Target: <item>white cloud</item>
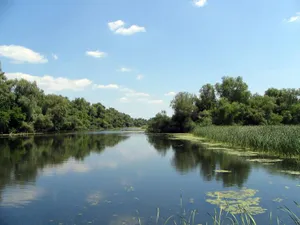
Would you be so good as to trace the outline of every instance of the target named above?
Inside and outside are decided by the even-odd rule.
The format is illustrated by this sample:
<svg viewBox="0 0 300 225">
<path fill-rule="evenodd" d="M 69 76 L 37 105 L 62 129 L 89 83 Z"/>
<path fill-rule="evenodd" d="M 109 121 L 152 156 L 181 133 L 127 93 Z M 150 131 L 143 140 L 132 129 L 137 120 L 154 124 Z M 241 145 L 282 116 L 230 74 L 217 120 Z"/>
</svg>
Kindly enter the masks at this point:
<svg viewBox="0 0 300 225">
<path fill-rule="evenodd" d="M 52 54 L 53 59 L 56 60 L 58 59 L 58 56 L 56 54 Z"/>
<path fill-rule="evenodd" d="M 88 79 L 84 78 L 85 79 L 70 79 L 62 77 L 58 77 L 56 78 L 52 76 L 47 75 L 43 76 L 34 76 L 29 74 L 21 73 L 6 73 L 5 75 L 10 79 L 23 79 L 27 80 L 31 82 L 35 81 L 39 87 L 47 92 L 52 92 L 66 90 L 71 90 L 75 91 L 82 90 L 86 88 L 92 84 L 92 83 L 93 82 Z"/>
<path fill-rule="evenodd" d="M 107 56 L 107 53 L 98 51 L 98 50 L 94 51 L 86 51 L 86 55 L 96 58 L 102 58 Z"/>
<path fill-rule="evenodd" d="M 138 74 L 136 78 L 137 80 L 141 80 L 145 77 L 141 74 L 140 74 L 139 75 Z"/>
<path fill-rule="evenodd" d="M 143 27 L 136 25 L 131 25 L 130 27 L 126 28 L 125 26 L 125 22 L 121 20 L 117 20 L 117 21 L 107 23 L 110 30 L 117 34 L 124 35 L 132 35 L 136 33 L 142 32 L 146 32 L 146 31 L 145 27 Z"/>
<path fill-rule="evenodd" d="M 194 5 L 198 7 L 203 7 L 207 4 L 207 0 L 193 0 Z"/>
<path fill-rule="evenodd" d="M 126 103 L 130 102 L 128 98 L 126 97 L 122 97 L 121 99 L 120 97 L 120 102 L 125 103 Z"/>
<path fill-rule="evenodd" d="M 162 104 L 163 102 L 163 100 L 149 100 L 148 103 L 151 104 Z"/>
<path fill-rule="evenodd" d="M 172 91 L 167 93 L 166 92 L 165 96 L 175 96 L 176 94 L 177 93 Z"/>
<path fill-rule="evenodd" d="M 129 68 L 123 67 L 117 70 L 119 72 L 131 72 L 131 69 Z"/>
<path fill-rule="evenodd" d="M 131 92 L 124 94 L 128 97 L 149 97 L 151 96 L 147 93 L 139 92 Z"/>
<path fill-rule="evenodd" d="M 116 84 L 109 84 L 107 85 L 97 85 L 94 87 L 101 89 L 119 89 L 119 86 Z"/>
<path fill-rule="evenodd" d="M 132 93 L 137 92 L 135 90 L 128 88 L 122 88 L 121 91 L 123 92 Z"/>
<path fill-rule="evenodd" d="M 42 63 L 46 63 L 49 61 L 44 56 L 39 53 L 35 52 L 32 50 L 28 48 L 22 46 L 12 45 L 0 45 L 0 56 L 5 57 L 11 59 L 13 63 L 36 63 L 34 64 Z"/>
<path fill-rule="evenodd" d="M 123 35 L 132 35 L 139 32 L 146 32 L 146 31 L 145 27 L 141 27 L 136 25 L 133 25 L 128 28 L 126 28 L 122 27 L 116 30 L 115 33 Z"/>
<path fill-rule="evenodd" d="M 286 21 L 290 23 L 295 22 L 300 22 L 300 12 L 297 12 L 295 16 L 290 17 L 289 19 L 285 20 Z"/>
<path fill-rule="evenodd" d="M 125 25 L 124 21 L 120 20 L 116 20 L 118 21 L 110 22 L 108 23 L 109 29 L 112 31 L 114 31 L 118 29 L 119 28 L 123 27 Z"/>
</svg>

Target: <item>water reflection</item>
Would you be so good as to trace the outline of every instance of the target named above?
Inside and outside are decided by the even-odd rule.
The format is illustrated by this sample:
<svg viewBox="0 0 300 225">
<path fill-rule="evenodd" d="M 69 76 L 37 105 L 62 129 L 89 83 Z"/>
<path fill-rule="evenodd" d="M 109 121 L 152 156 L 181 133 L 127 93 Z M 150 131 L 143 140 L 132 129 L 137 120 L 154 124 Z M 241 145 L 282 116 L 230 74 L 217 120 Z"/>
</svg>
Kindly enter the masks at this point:
<svg viewBox="0 0 300 225">
<path fill-rule="evenodd" d="M 246 162 L 237 157 L 231 156 L 224 154 L 220 153 L 216 153 L 206 148 L 202 145 L 197 144 L 187 141 L 170 140 L 166 136 L 148 135 L 148 140 L 161 155 L 165 155 L 167 151 L 172 149 L 174 153 L 171 164 L 176 168 L 176 170 L 182 173 L 187 173 L 190 171 L 198 168 L 200 173 L 204 180 L 209 181 L 214 179 L 218 181 L 222 181 L 224 186 L 228 187 L 236 185 L 242 187 L 247 180 L 251 169 L 250 165 Z M 231 173 L 217 173 L 216 170 L 227 170 Z"/>
<path fill-rule="evenodd" d="M 0 206 L 9 207 L 20 207 L 30 203 L 31 202 L 38 199 L 40 197 L 44 194 L 44 190 L 31 185 L 17 185 L 3 192 L 0 204 Z"/>
<path fill-rule="evenodd" d="M 129 136 L 117 134 L 96 135 L 88 134 L 70 134 L 66 135 L 40 136 L 22 138 L 0 138 L 0 196 L 5 194 L 1 193 L 6 186 L 21 185 L 27 193 L 24 192 L 24 196 L 19 196 L 22 201 L 29 201 L 28 196 L 35 197 L 36 195 L 32 189 L 23 185 L 30 183 L 34 183 L 39 173 L 42 172 L 48 175 L 65 174 L 69 172 L 84 173 L 89 171 L 90 167 L 80 162 L 81 161 L 92 152 L 102 153 L 106 147 L 112 147 L 116 145 L 120 142 L 126 140 Z M 4 201 L 11 202 L 10 197 L 1 197 L 0 200 L 7 205 Z M 106 165 L 99 165 L 99 169 L 102 166 L 115 166 L 111 164 Z M 17 196 L 15 195 L 7 195 L 10 196 Z"/>
</svg>

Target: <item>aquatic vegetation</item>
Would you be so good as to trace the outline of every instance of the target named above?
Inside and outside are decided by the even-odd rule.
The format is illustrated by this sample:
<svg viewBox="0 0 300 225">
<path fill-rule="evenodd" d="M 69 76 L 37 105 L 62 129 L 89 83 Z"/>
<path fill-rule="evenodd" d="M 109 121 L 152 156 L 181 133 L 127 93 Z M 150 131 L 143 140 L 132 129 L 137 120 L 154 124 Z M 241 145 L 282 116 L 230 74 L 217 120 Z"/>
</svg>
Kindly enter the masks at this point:
<svg viewBox="0 0 300 225">
<path fill-rule="evenodd" d="M 284 200 L 280 198 L 276 198 L 272 200 L 275 202 L 279 202 L 279 203 L 283 201 Z"/>
<path fill-rule="evenodd" d="M 227 170 L 214 170 L 215 173 L 231 173 L 231 171 Z"/>
<path fill-rule="evenodd" d="M 289 186 L 285 186 L 285 189 L 290 189 L 290 187 Z"/>
<path fill-rule="evenodd" d="M 194 198 L 190 198 L 189 201 L 190 204 L 194 204 Z"/>
<path fill-rule="evenodd" d="M 256 190 L 244 188 L 238 191 L 225 191 L 209 192 L 205 194 L 209 197 L 206 201 L 211 204 L 219 206 L 221 209 L 232 214 L 239 214 L 247 212 L 248 214 L 253 215 L 264 213 L 266 210 L 259 206 L 260 201 L 260 197 L 254 197 L 257 192 L 257 190 Z"/>
<path fill-rule="evenodd" d="M 280 170 L 279 172 L 288 174 L 293 175 L 300 175 L 300 171 L 296 171 L 286 170 Z"/>
<path fill-rule="evenodd" d="M 86 199 L 87 202 L 92 206 L 98 205 L 101 200 L 103 199 L 103 194 L 99 191 L 95 191 L 97 192 L 94 192 L 88 195 Z"/>
<path fill-rule="evenodd" d="M 135 190 L 133 186 L 127 185 L 125 185 L 124 188 L 125 191 L 129 192 L 133 192 Z"/>
<path fill-rule="evenodd" d="M 249 159 L 246 161 L 253 162 L 264 163 L 264 164 L 268 163 L 272 163 L 281 162 L 284 160 L 280 159 L 268 159 L 260 158 L 256 158 L 254 159 Z"/>
<path fill-rule="evenodd" d="M 259 151 L 267 152 L 269 153 L 287 156 L 299 156 L 300 150 L 300 126 L 212 126 L 200 127 L 201 126 L 194 128 L 193 134 L 198 137 L 206 138 L 210 140 L 230 144 L 230 145 L 245 148 L 250 148 Z"/>
</svg>

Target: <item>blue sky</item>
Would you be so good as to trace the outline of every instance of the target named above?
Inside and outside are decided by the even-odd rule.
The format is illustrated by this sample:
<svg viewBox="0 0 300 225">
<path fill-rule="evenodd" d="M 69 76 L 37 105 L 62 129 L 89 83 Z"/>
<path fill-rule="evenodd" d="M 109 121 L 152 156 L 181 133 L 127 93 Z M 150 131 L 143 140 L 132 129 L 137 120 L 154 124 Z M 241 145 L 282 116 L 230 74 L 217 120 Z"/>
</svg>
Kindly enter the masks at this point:
<svg viewBox="0 0 300 225">
<path fill-rule="evenodd" d="M 242 76 L 248 84 L 251 91 L 262 93 L 269 87 L 284 88 L 299 88 L 300 78 L 300 2 L 296 0 L 275 1 L 271 0 L 254 0 L 250 1 L 230 0 L 156 0 L 152 1 L 140 0 L 43 0 L 5 0 L 0 2 L 0 58 L 3 69 L 9 78 L 23 78 L 36 81 L 45 92 L 65 95 L 71 98 L 83 97 L 92 102 L 101 102 L 108 107 L 113 107 L 132 116 L 149 118 L 159 111 L 165 109 L 170 113 L 169 104 L 173 94 L 182 91 L 197 93 L 203 84 L 220 82 L 222 76 Z"/>
</svg>

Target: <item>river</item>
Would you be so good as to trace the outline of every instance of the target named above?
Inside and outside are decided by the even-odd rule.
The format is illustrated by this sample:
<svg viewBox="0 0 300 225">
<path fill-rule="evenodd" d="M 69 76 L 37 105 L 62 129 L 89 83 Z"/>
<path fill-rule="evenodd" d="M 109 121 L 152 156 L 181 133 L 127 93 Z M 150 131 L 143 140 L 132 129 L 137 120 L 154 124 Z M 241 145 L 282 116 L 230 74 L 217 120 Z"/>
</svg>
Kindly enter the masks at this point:
<svg viewBox="0 0 300 225">
<path fill-rule="evenodd" d="M 221 151 L 216 151 L 219 147 L 210 148 L 204 145 L 192 143 L 188 141 L 172 140 L 163 135 L 149 135 L 139 132 L 115 132 L 92 132 L 72 134 L 63 134 L 27 137 L 5 138 L 0 138 L 0 225 L 70 224 L 131 225 L 138 224 L 138 219 L 143 224 L 155 224 L 158 218 L 158 224 L 162 224 L 169 216 L 173 215 L 170 224 L 174 224 L 173 220 L 180 221 L 179 214 L 188 217 L 196 209 L 195 224 L 212 224 L 211 215 L 220 207 L 238 214 L 237 201 L 253 214 L 258 224 L 269 224 L 270 211 L 273 218 L 279 217 L 287 224 L 293 224 L 287 214 L 279 208 L 286 206 L 299 215 L 300 210 L 293 201 L 300 202 L 300 196 L 299 163 L 294 160 L 285 160 L 272 163 L 259 163 L 250 160 L 253 156 L 243 157 L 228 154 Z M 159 207 L 159 217 L 156 211 Z"/>
</svg>

